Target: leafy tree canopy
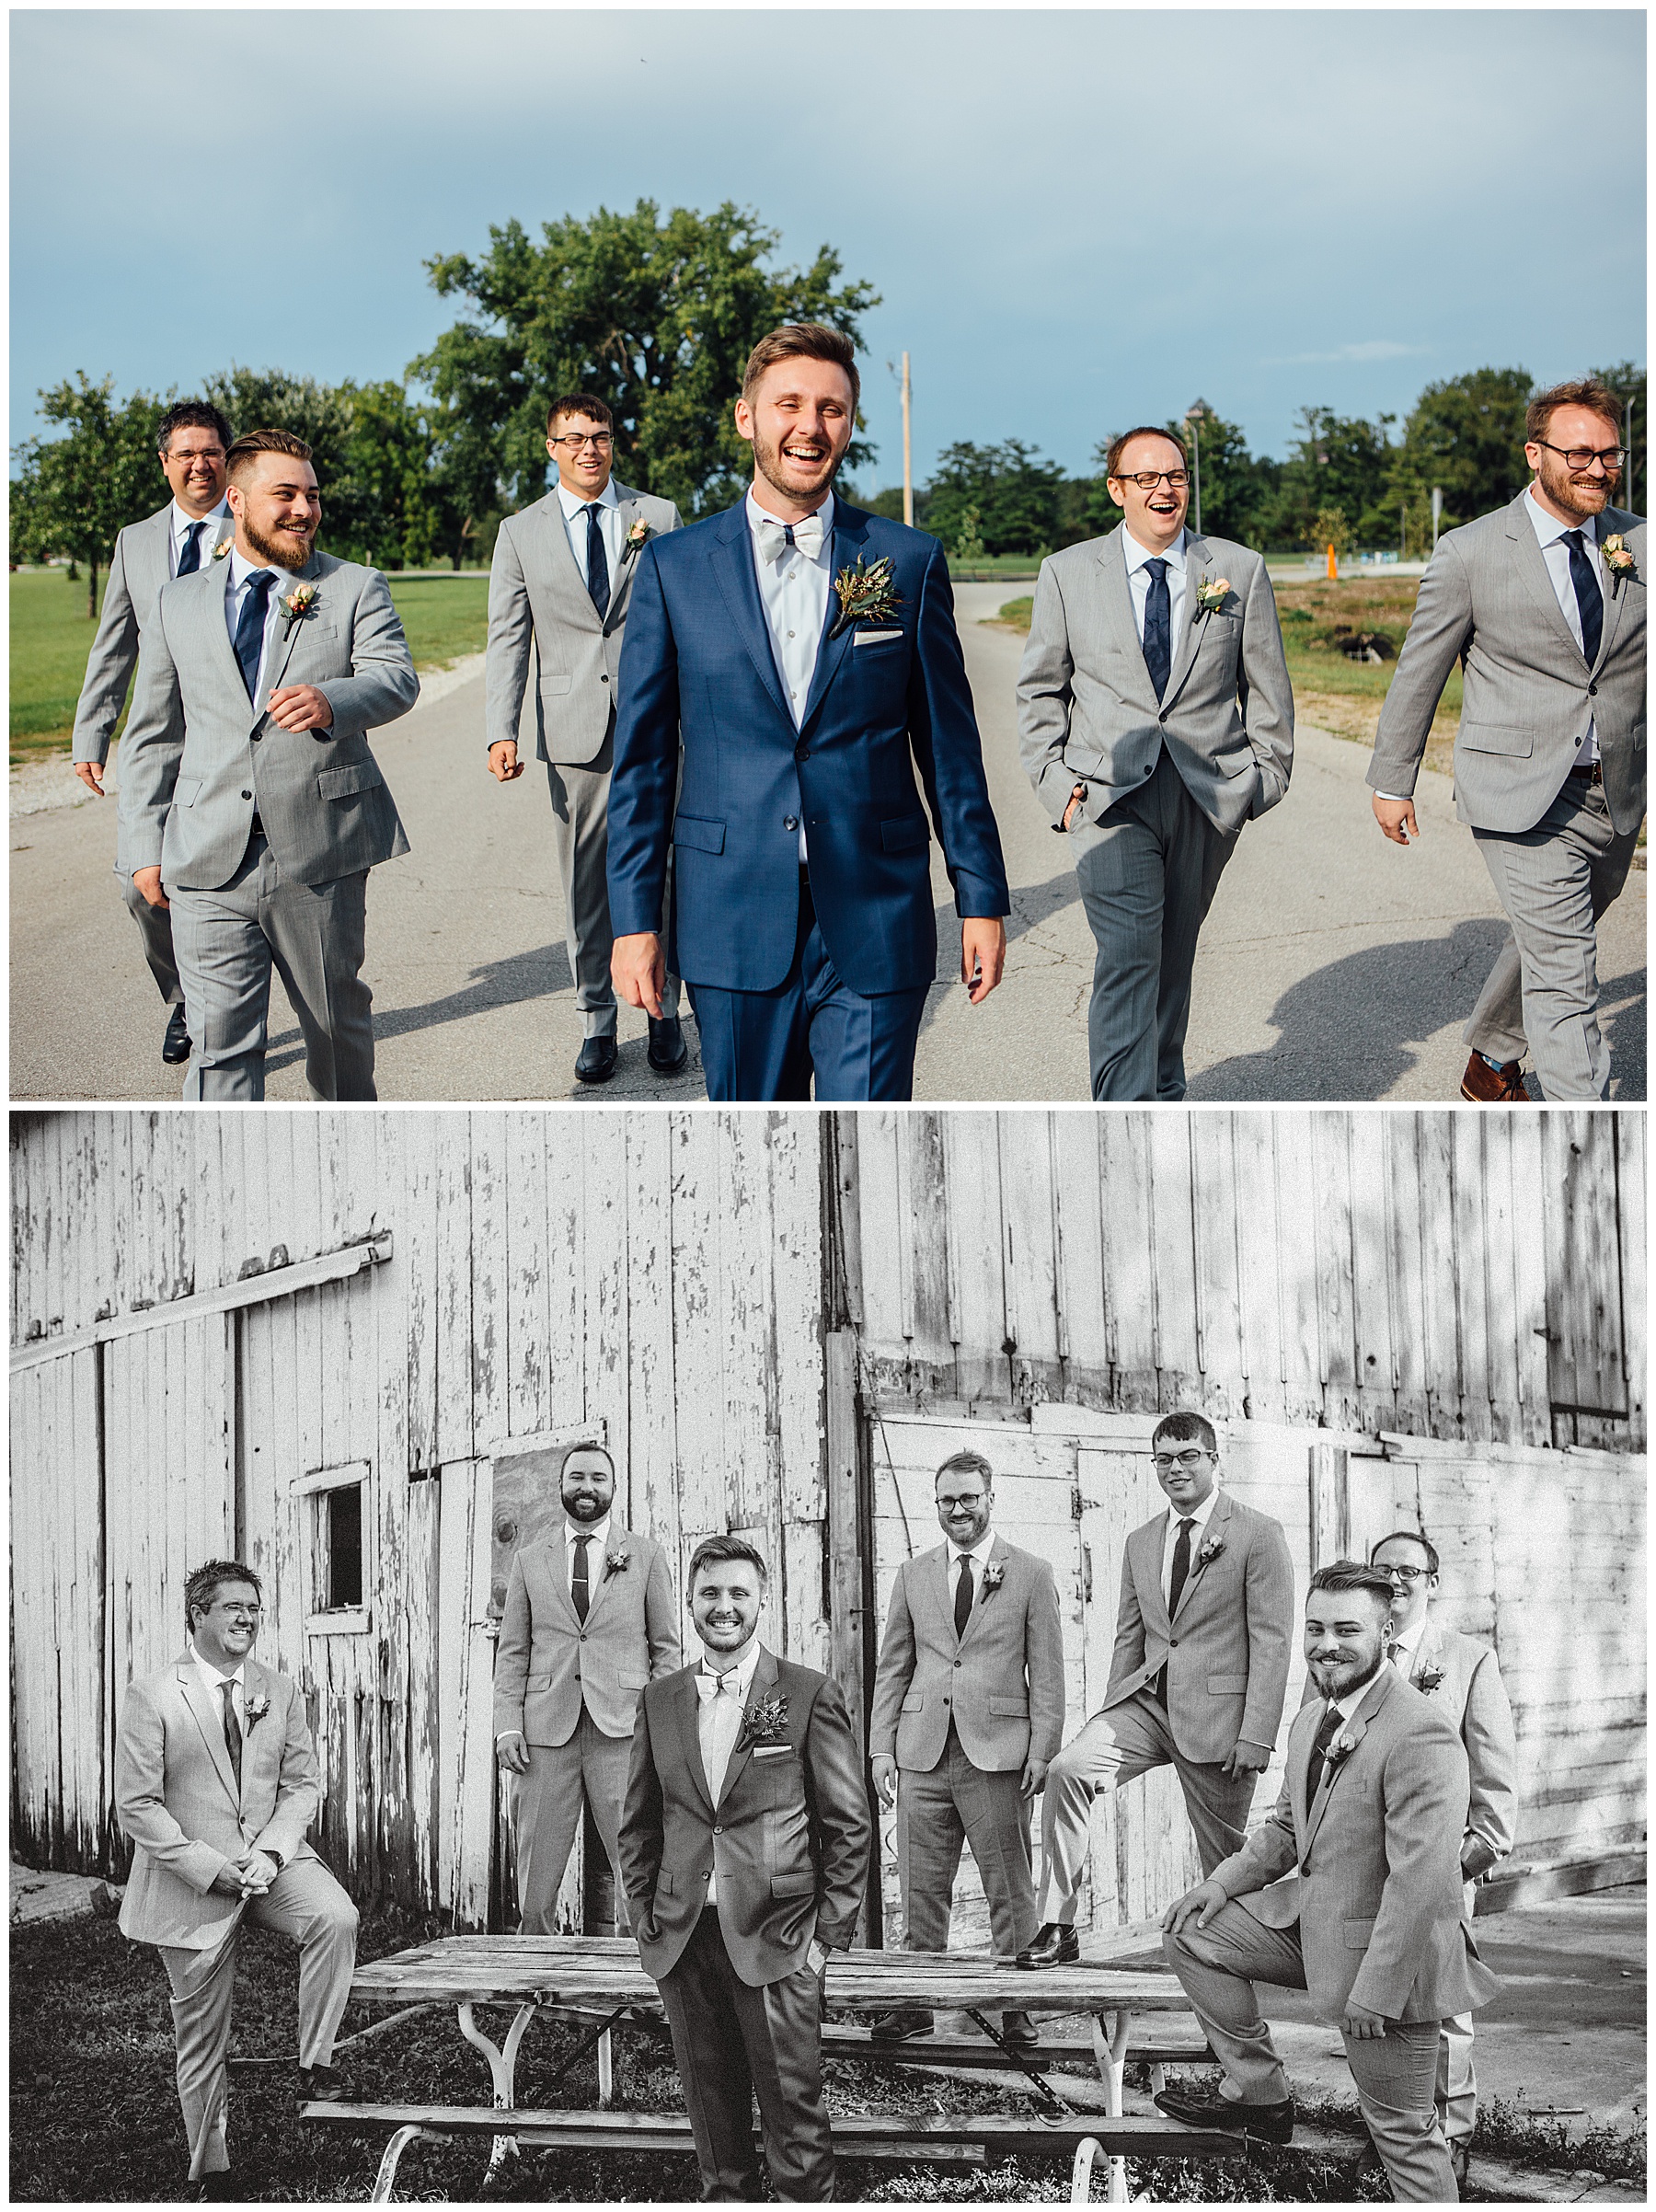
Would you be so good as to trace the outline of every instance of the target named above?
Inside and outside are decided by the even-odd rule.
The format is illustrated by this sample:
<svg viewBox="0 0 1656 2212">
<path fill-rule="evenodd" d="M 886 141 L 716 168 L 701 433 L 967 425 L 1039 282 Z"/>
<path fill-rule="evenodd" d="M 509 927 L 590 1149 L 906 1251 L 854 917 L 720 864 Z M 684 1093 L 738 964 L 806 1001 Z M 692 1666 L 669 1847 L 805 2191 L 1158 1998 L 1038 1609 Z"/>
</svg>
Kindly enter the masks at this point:
<svg viewBox="0 0 1656 2212">
<path fill-rule="evenodd" d="M 97 614 L 97 576 L 110 558 L 120 529 L 155 511 L 168 495 L 156 455 L 156 428 L 169 399 L 137 390 L 117 406 L 110 375 L 95 385 L 84 371 L 39 395 L 46 421 L 63 427 L 63 435 L 26 440 L 17 450 L 20 476 L 11 488 L 11 555 L 14 559 L 44 559 L 65 553 L 86 568 L 89 617 Z"/>
</svg>

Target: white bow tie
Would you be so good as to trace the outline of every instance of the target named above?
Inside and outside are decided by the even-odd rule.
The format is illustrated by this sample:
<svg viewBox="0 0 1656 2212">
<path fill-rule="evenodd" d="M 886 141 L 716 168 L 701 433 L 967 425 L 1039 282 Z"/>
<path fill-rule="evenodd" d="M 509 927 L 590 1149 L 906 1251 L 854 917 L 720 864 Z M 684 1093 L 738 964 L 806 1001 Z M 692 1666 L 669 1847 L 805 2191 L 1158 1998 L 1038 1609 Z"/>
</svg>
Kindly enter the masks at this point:
<svg viewBox="0 0 1656 2212">
<path fill-rule="evenodd" d="M 792 544 L 808 559 L 816 559 L 824 538 L 824 522 L 820 511 L 799 524 L 788 525 L 768 516 L 761 516 L 758 524 L 760 553 L 763 559 L 778 564 Z"/>
<path fill-rule="evenodd" d="M 698 1695 L 702 1702 L 707 1702 L 722 1693 L 737 1699 L 740 1694 L 735 1671 L 716 1675 L 699 1671 L 696 1677 Z"/>
</svg>

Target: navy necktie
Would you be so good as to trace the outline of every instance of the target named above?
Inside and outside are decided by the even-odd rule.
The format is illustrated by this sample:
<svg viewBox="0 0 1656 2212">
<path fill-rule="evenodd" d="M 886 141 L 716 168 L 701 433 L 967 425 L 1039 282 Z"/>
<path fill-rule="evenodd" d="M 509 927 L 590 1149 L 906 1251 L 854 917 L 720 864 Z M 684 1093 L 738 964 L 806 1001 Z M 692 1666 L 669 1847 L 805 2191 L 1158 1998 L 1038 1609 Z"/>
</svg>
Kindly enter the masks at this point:
<svg viewBox="0 0 1656 2212">
<path fill-rule="evenodd" d="M 1179 1525 L 1179 1534 L 1175 1544 L 1169 1577 L 1168 1612 L 1170 1619 L 1176 1612 L 1189 1574 L 1191 1534 L 1196 1525 L 1194 1518 L 1182 1518 Z"/>
<path fill-rule="evenodd" d="M 1317 1732 L 1307 1772 L 1307 1803 L 1314 1800 L 1328 1771 L 1327 1754 L 1342 1724 L 1337 1707 L 1330 1705 Z"/>
<path fill-rule="evenodd" d="M 1584 654 L 1590 669 L 1596 662 L 1602 637 L 1603 618 L 1603 600 L 1593 565 L 1585 550 L 1583 530 L 1578 529 L 1564 533 L 1564 541 L 1569 548 L 1570 568 L 1581 620 Z"/>
<path fill-rule="evenodd" d="M 277 579 L 273 570 L 257 570 L 250 571 L 236 633 L 235 647 L 250 702 L 254 700 L 262 654 L 268 606 L 268 593 Z"/>
<path fill-rule="evenodd" d="M 224 1734 L 234 1773 L 239 1790 L 242 1779 L 243 1734 L 234 1708 L 234 1682 L 230 1679 L 221 1679 L 220 1686 L 224 1708 Z"/>
<path fill-rule="evenodd" d="M 1145 609 L 1144 641 L 1144 659 L 1159 701 L 1164 697 L 1171 666 L 1170 597 L 1167 576 L 1169 562 L 1165 559 L 1152 559 L 1144 564 L 1150 579 Z"/>
<path fill-rule="evenodd" d="M 185 535 L 185 541 L 180 552 L 177 574 L 180 577 L 196 572 L 201 567 L 200 538 L 205 527 L 204 522 L 198 521 L 190 524 Z"/>
<path fill-rule="evenodd" d="M 963 1553 L 959 1558 L 959 1575 L 954 1602 L 954 1623 L 958 1639 L 963 1637 L 972 1605 L 973 1592 L 970 1556 Z"/>
<path fill-rule="evenodd" d="M 592 1539 L 590 1535 L 578 1535 L 575 1539 L 575 1549 L 570 1588 L 571 1600 L 579 1620 L 584 1624 L 590 1606 L 590 1588 L 588 1564 L 588 1551 Z"/>
<path fill-rule="evenodd" d="M 608 565 L 601 522 L 602 507 L 595 501 L 586 507 L 588 528 L 587 557 L 587 580 L 590 595 L 601 620 L 606 616 L 610 599 L 610 582 Z"/>
</svg>

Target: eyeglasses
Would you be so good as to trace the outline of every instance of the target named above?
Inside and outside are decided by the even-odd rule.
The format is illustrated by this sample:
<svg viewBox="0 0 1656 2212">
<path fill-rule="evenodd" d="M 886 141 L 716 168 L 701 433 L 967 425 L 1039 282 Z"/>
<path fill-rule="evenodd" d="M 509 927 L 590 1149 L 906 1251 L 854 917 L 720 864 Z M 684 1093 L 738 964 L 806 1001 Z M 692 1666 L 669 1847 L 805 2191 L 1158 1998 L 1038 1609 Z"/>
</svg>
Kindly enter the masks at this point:
<svg viewBox="0 0 1656 2212">
<path fill-rule="evenodd" d="M 1605 449 L 1562 449 L 1541 438 L 1534 442 L 1547 450 L 1562 455 L 1571 469 L 1581 473 L 1586 471 L 1595 460 L 1603 464 L 1605 474 L 1618 474 L 1629 449 L 1619 445 Z"/>
<path fill-rule="evenodd" d="M 236 1605 L 221 1605 L 213 1609 L 231 1621 L 238 1620 L 257 1623 L 261 1618 L 260 1608 L 257 1607 L 247 1607 Z"/>
<path fill-rule="evenodd" d="M 1200 1449 L 1189 1449 L 1174 1455 L 1151 1453 L 1152 1463 L 1157 1474 L 1171 1472 L 1175 1468 L 1187 1472 L 1193 1471 L 1214 1455 Z"/>
<path fill-rule="evenodd" d="M 575 453 L 590 444 L 596 451 L 608 451 L 613 444 L 613 434 L 607 432 L 593 434 L 568 433 L 547 441 L 553 445 L 569 445 Z"/>
<path fill-rule="evenodd" d="M 1401 1580 L 1410 1584 L 1430 1574 L 1431 1571 L 1422 1567 L 1397 1565 L 1381 1566 L 1379 1571 L 1394 1580 Z"/>
<path fill-rule="evenodd" d="M 1190 480 L 1189 472 L 1181 468 L 1162 472 L 1135 472 L 1128 476 L 1119 477 L 1116 480 L 1133 483 L 1143 490 L 1153 491 L 1164 479 L 1171 489 L 1179 490 L 1187 487 Z"/>
</svg>

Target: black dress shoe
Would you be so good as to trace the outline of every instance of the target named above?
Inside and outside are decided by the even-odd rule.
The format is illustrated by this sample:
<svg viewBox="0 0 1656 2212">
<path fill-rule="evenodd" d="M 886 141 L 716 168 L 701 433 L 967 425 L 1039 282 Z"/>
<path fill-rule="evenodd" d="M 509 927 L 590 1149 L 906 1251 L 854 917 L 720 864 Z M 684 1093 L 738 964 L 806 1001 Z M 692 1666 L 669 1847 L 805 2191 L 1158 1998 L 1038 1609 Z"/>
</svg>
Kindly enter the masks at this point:
<svg viewBox="0 0 1656 2212">
<path fill-rule="evenodd" d="M 681 1071 L 687 1064 L 688 1049 L 678 1016 L 668 1016 L 660 1020 L 649 1019 L 648 1064 L 653 1071 L 661 1075 L 671 1075 Z"/>
<path fill-rule="evenodd" d="M 1073 1925 L 1045 1923 L 1038 1931 L 1031 1943 L 1017 1954 L 1015 1963 L 1019 1968 L 1031 1969 L 1080 1963 L 1078 1936 Z"/>
<path fill-rule="evenodd" d="M 341 2071 L 334 2067 L 322 2065 L 308 2067 L 301 2065 L 298 2069 L 298 2092 L 300 2102 L 349 2102 L 352 2093 Z"/>
<path fill-rule="evenodd" d="M 1183 2125 L 1197 2128 L 1221 2128 L 1246 2133 L 1262 2141 L 1285 2144 L 1291 2140 L 1296 2114 L 1292 2097 L 1271 2103 L 1246 2103 L 1226 2099 L 1215 2093 L 1168 2090 L 1155 2094 L 1153 2101 L 1161 2111 Z"/>
<path fill-rule="evenodd" d="M 172 1007 L 165 1032 L 161 1056 L 166 1065 L 179 1065 L 190 1060 L 191 1043 L 188 1031 L 184 1004 L 180 1002 Z"/>
<path fill-rule="evenodd" d="M 574 1071 L 578 1081 L 593 1085 L 607 1082 L 615 1074 L 617 1059 L 617 1044 L 614 1035 L 594 1035 L 586 1038 L 578 1055 Z"/>
<path fill-rule="evenodd" d="M 1006 2044 L 1016 2046 L 1038 2045 L 1040 2039 L 1038 2032 L 1026 2011 L 1008 2010 L 1001 2014 L 1001 2035 Z"/>
<path fill-rule="evenodd" d="M 878 2041 L 898 2041 L 930 2033 L 933 2027 L 933 2015 L 931 2010 L 913 2008 L 897 2008 L 878 2016 L 870 2025 L 871 2039 Z"/>
</svg>

